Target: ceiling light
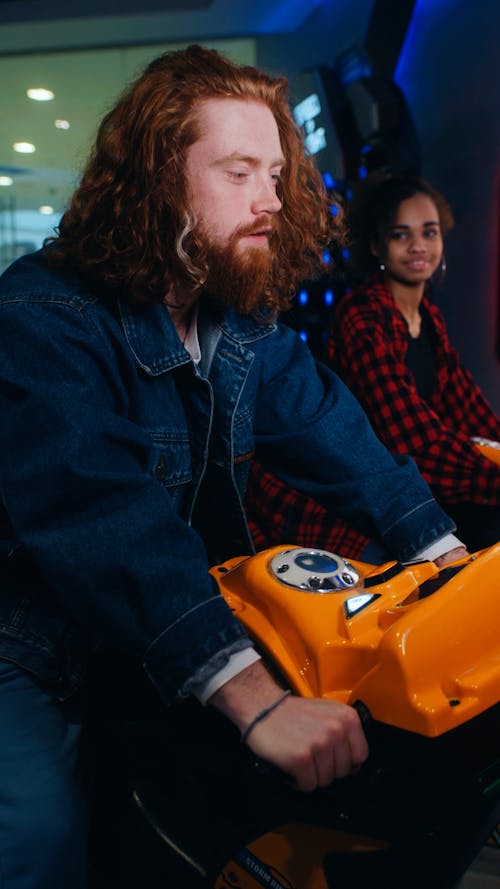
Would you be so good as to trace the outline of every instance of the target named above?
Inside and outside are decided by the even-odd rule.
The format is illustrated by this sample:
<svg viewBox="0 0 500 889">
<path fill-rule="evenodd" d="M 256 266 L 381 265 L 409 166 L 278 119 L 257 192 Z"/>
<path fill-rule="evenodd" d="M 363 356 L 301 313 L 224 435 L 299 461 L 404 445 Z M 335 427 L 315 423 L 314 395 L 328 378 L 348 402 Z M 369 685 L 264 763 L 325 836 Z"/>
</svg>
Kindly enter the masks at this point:
<svg viewBox="0 0 500 889">
<path fill-rule="evenodd" d="M 13 184 L 13 179 L 9 176 L 2 176 L 4 175 L 0 176 L 0 186 L 9 186 Z"/>
<path fill-rule="evenodd" d="M 69 121 L 64 119 L 56 119 L 54 122 L 54 126 L 59 129 L 65 130 L 69 129 L 71 125 Z"/>
<path fill-rule="evenodd" d="M 52 206 L 48 205 L 43 205 L 39 207 L 39 213 L 43 215 L 50 215 L 54 213 L 54 209 Z"/>
<path fill-rule="evenodd" d="M 44 102 L 45 101 L 49 101 L 54 99 L 54 94 L 51 90 L 44 88 L 30 88 L 26 90 L 27 96 L 32 100 Z"/>
<path fill-rule="evenodd" d="M 29 142 L 16 142 L 13 144 L 13 148 L 17 153 L 30 154 L 36 151 L 35 145 Z"/>
</svg>

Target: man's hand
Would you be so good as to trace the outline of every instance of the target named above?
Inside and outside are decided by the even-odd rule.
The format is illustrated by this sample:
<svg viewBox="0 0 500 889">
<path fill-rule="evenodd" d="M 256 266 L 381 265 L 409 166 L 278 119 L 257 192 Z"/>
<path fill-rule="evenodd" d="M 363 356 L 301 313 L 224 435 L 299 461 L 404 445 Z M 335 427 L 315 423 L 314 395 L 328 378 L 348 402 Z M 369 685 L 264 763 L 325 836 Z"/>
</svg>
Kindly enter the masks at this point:
<svg viewBox="0 0 500 889">
<path fill-rule="evenodd" d="M 336 778 L 346 777 L 358 768 L 368 756 L 368 747 L 356 710 L 341 703 L 318 699 L 310 699 L 292 696 L 285 699 L 276 710 L 255 725 L 248 738 L 247 744 L 255 754 L 272 763 L 294 778 L 297 788 L 303 791 L 311 791 L 319 787 L 326 787 Z"/>
<path fill-rule="evenodd" d="M 436 566 L 440 568 L 452 562 L 454 562 L 469 555 L 468 551 L 465 546 L 461 546 L 455 548 L 440 556 L 434 559 Z"/>
<path fill-rule="evenodd" d="M 297 788 L 303 791 L 311 791 L 319 787 L 326 787 L 336 778 L 345 777 L 358 769 L 368 756 L 368 745 L 357 713 L 351 706 L 328 700 L 288 696 L 274 709 L 255 724 L 248 736 L 246 743 L 255 754 L 294 778 Z M 283 691 L 275 682 L 262 663 L 258 662 L 250 666 L 221 687 L 209 701 L 230 719 L 243 731 L 260 711 L 270 706 L 279 698 Z"/>
</svg>

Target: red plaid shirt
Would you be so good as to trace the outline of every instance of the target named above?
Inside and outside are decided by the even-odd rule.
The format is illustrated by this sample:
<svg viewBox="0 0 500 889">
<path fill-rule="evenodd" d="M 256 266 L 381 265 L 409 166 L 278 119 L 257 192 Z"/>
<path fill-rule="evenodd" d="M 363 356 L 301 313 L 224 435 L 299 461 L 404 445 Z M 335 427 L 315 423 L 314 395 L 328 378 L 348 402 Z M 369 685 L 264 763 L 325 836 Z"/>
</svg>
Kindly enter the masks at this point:
<svg viewBox="0 0 500 889">
<path fill-rule="evenodd" d="M 359 558 L 369 539 L 342 519 L 333 517 L 316 501 L 288 486 L 271 473 L 267 472 L 258 462 L 253 461 L 245 499 L 245 508 L 248 525 L 257 551 L 280 543 L 293 544 L 306 547 L 320 547 L 343 555 L 350 558 Z"/>
<path fill-rule="evenodd" d="M 367 288 L 357 290 L 345 296 L 340 303 L 329 343 L 329 360 L 364 407 L 377 434 L 392 452 L 409 453 L 414 457 L 422 473 L 443 505 L 459 501 L 493 505 L 500 505 L 500 466 L 484 457 L 469 439 L 473 435 L 500 440 L 500 422 L 466 369 L 461 366 L 456 350 L 450 345 L 444 321 L 439 309 L 424 298 L 423 307 L 428 314 L 436 335 L 437 386 L 429 402 L 425 402 L 418 394 L 412 374 L 405 365 L 408 328 L 388 289 L 377 279 Z M 249 527 L 257 549 L 281 543 L 323 547 L 351 558 L 358 558 L 368 542 L 367 538 L 342 519 L 333 517 L 315 501 L 288 487 L 258 463 L 253 464 L 245 501 Z"/>
<path fill-rule="evenodd" d="M 408 330 L 407 325 L 390 292 L 379 280 L 375 279 L 368 287 L 358 289 L 345 296 L 339 304 L 329 343 L 329 361 L 364 407 L 376 433 L 390 451 L 412 455 L 437 499 L 446 508 L 446 503 L 470 502 L 494 506 L 500 505 L 500 466 L 483 456 L 471 441 L 471 435 L 500 440 L 500 422 L 470 374 L 461 364 L 457 351 L 450 345 L 443 317 L 439 309 L 424 296 L 422 307 L 428 315 L 435 333 L 437 385 L 428 402 L 418 395 L 413 375 L 405 365 Z"/>
</svg>

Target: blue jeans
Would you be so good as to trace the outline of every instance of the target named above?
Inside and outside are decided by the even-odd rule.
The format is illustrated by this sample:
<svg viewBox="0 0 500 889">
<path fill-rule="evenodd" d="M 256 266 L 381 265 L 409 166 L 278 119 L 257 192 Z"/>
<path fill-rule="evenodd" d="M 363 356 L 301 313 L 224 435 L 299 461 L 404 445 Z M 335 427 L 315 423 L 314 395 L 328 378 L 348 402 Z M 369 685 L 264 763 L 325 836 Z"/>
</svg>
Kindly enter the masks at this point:
<svg viewBox="0 0 500 889">
<path fill-rule="evenodd" d="M 81 728 L 79 717 L 72 714 L 69 706 L 56 700 L 42 690 L 31 678 L 29 674 L 9 662 L 0 659 L 0 889 L 84 889 L 87 828 L 87 815 L 78 753 Z"/>
</svg>

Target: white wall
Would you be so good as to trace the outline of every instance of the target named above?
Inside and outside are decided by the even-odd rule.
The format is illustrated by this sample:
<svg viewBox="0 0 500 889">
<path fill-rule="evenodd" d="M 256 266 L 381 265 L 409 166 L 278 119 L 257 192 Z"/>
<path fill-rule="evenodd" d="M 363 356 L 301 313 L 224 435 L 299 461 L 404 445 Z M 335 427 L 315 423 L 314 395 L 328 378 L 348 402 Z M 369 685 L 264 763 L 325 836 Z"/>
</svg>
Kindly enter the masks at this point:
<svg viewBox="0 0 500 889">
<path fill-rule="evenodd" d="M 24 254 L 40 248 L 46 238 L 54 235 L 56 227 L 60 220 L 60 215 L 54 213 L 47 215 L 43 215 L 36 211 L 29 211 L 25 210 L 12 212 L 0 209 L 0 273 L 4 270 L 10 263 Z"/>
</svg>

